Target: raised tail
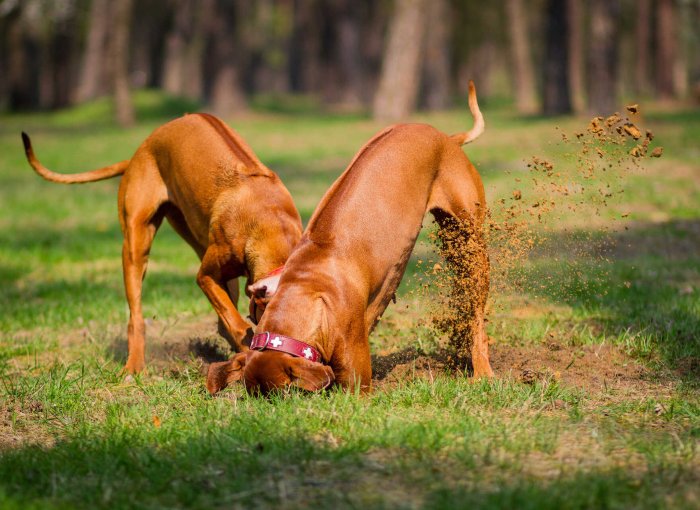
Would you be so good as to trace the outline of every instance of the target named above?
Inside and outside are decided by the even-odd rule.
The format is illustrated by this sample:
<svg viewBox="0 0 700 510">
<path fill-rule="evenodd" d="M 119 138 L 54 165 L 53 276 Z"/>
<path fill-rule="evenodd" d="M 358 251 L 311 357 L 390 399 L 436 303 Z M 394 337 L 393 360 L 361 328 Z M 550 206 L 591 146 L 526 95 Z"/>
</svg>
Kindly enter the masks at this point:
<svg viewBox="0 0 700 510">
<path fill-rule="evenodd" d="M 468 100 L 469 108 L 474 119 L 474 124 L 471 130 L 461 133 L 454 134 L 450 138 L 460 145 L 464 145 L 473 141 L 481 135 L 484 131 L 485 125 L 483 116 L 479 108 L 477 100 L 476 89 L 474 83 L 470 79 L 469 84 L 469 93 Z"/>
<path fill-rule="evenodd" d="M 29 136 L 24 132 L 21 133 L 27 159 L 32 168 L 43 178 L 52 182 L 67 184 L 84 183 L 97 181 L 117 176 L 123 174 L 128 166 L 130 160 L 125 160 L 115 164 L 98 169 L 76 174 L 62 174 L 54 172 L 48 169 L 41 164 L 34 154 Z"/>
</svg>

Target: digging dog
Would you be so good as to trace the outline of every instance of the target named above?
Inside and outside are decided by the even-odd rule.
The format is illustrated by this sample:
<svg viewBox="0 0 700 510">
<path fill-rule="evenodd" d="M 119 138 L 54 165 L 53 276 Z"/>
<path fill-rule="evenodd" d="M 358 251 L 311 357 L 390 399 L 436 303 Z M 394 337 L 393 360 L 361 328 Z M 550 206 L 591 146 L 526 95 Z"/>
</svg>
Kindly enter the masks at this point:
<svg viewBox="0 0 700 510">
<path fill-rule="evenodd" d="M 253 327 L 237 312 L 238 277 L 247 277 L 247 284 L 252 284 L 284 264 L 302 234 L 301 220 L 290 194 L 277 175 L 266 167 L 236 132 L 212 115 L 199 113 L 176 119 L 156 129 L 142 144 L 131 158 L 103 168 L 76 174 L 56 173 L 43 166 L 34 154 L 29 136 L 22 132 L 26 156 L 33 169 L 46 180 L 67 184 L 92 182 L 122 175 L 118 195 L 118 212 L 124 238 L 122 254 L 124 283 L 130 314 L 128 325 L 128 358 L 124 368 L 127 373 L 137 373 L 145 369 L 145 326 L 141 304 L 142 285 L 153 239 L 164 218 L 195 251 L 201 262 L 196 281 L 211 303 L 219 318 L 219 331 L 237 352 L 246 351 Z"/>
<path fill-rule="evenodd" d="M 469 105 L 474 121 L 474 127 L 466 132 L 449 136 L 426 124 L 398 124 L 381 131 L 365 145 L 323 197 L 300 241 L 280 275 L 258 281 L 250 289 L 259 307 L 257 315 L 260 320 L 249 351 L 234 355 L 230 360 L 210 365 L 206 385 L 211 394 L 236 381 L 243 381 L 249 391 L 264 393 L 291 385 L 313 391 L 323 389 L 333 383 L 365 392 L 371 389 L 369 334 L 392 298 L 400 282 L 420 230 L 425 212 L 430 211 L 441 226 L 457 219 L 482 225 L 486 212 L 484 188 L 480 176 L 460 147 L 476 138 L 484 131 L 484 120 L 478 106 L 474 85 L 470 82 Z M 473 339 L 470 352 L 475 377 L 492 376 L 483 317 L 488 285 L 475 307 L 477 316 L 469 322 Z M 488 256 L 481 240 L 478 256 L 488 279 Z"/>
</svg>

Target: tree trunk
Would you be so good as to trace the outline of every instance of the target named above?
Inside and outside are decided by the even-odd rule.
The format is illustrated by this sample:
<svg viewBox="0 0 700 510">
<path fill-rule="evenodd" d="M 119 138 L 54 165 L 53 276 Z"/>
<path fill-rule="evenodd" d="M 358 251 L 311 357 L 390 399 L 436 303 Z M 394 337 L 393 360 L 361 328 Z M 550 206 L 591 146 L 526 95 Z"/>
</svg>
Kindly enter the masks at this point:
<svg viewBox="0 0 700 510">
<path fill-rule="evenodd" d="M 191 7 L 192 3 L 188 0 L 176 0 L 173 2 L 174 18 L 173 25 L 166 37 L 165 50 L 165 56 L 163 66 L 163 88 L 167 93 L 178 96 L 183 94 L 187 77 L 185 71 L 185 53 L 187 42 L 187 33 L 192 16 Z"/>
<path fill-rule="evenodd" d="M 634 90 L 637 95 L 643 95 L 649 91 L 649 54 L 651 50 L 650 46 L 651 6 L 651 0 L 637 0 L 636 4 L 637 8 L 635 30 L 635 77 Z"/>
<path fill-rule="evenodd" d="M 294 7 L 291 0 L 259 0 L 250 3 L 250 17 L 245 19 L 245 23 L 239 23 L 239 29 L 248 33 L 248 37 L 254 41 L 250 47 L 254 49 L 252 57 L 252 64 L 248 70 L 252 76 L 252 89 L 258 92 L 287 93 L 290 89 L 289 56 L 291 52 L 292 28 L 292 21 L 294 17 Z M 233 2 L 237 9 L 242 9 L 245 2 Z M 247 29 L 242 26 L 252 23 L 251 27 Z"/>
<path fill-rule="evenodd" d="M 584 11 L 581 0 L 568 0 L 568 18 L 567 25 L 569 32 L 569 63 L 570 95 L 574 111 L 581 114 L 585 109 L 584 51 L 584 40 L 583 27 Z"/>
<path fill-rule="evenodd" d="M 236 6 L 222 0 L 218 0 L 215 6 L 217 14 L 210 19 L 213 60 L 216 64 L 216 69 L 214 73 L 210 98 L 210 105 L 216 114 L 223 117 L 228 117 L 247 108 L 245 97 L 242 90 L 237 63 L 237 40 L 232 34 L 236 34 L 237 18 Z"/>
<path fill-rule="evenodd" d="M 307 0 L 295 0 L 293 8 L 293 29 L 290 43 L 289 66 L 289 75 L 290 89 L 294 92 L 303 92 L 308 93 L 317 91 L 321 80 L 321 39 L 318 27 L 321 23 L 319 11 L 313 3 Z"/>
<path fill-rule="evenodd" d="M 660 99 L 670 99 L 675 97 L 676 91 L 674 87 L 674 69 L 676 46 L 676 32 L 674 0 L 657 0 L 657 34 L 656 57 L 656 68 L 655 72 L 657 93 Z"/>
<path fill-rule="evenodd" d="M 558 115 L 571 113 L 571 107 L 569 77 L 568 44 L 567 23 L 568 19 L 567 12 L 568 2 L 560 0 L 549 0 L 546 15 L 546 31 L 545 50 L 543 70 L 543 115 Z"/>
<path fill-rule="evenodd" d="M 468 96 L 468 83 L 470 79 L 475 81 L 480 99 L 487 98 L 493 94 L 494 84 L 494 75 L 501 70 L 496 67 L 503 62 L 498 57 L 498 49 L 496 43 L 490 39 L 486 39 L 470 51 L 468 60 L 462 61 L 458 67 L 457 74 L 457 90 L 462 101 Z M 506 67 L 501 68 L 505 71 Z"/>
<path fill-rule="evenodd" d="M 92 0 L 89 17 L 87 38 L 79 81 L 74 96 L 75 102 L 82 102 L 93 99 L 108 92 L 107 77 L 109 73 L 106 68 L 109 61 L 107 57 L 107 34 L 110 20 L 109 9 L 109 0 Z"/>
<path fill-rule="evenodd" d="M 510 49 L 512 64 L 512 79 L 517 112 L 524 114 L 532 114 L 537 110 L 535 84 L 533 74 L 533 65 L 529 41 L 527 19 L 522 0 L 506 0 L 506 13 L 508 26 Z"/>
<path fill-rule="evenodd" d="M 362 28 L 361 38 L 362 42 L 360 50 L 364 73 L 362 87 L 362 99 L 364 104 L 371 105 L 377 89 L 382 67 L 382 59 L 384 52 L 384 36 L 391 12 L 390 5 L 383 2 L 369 2 L 361 18 Z"/>
<path fill-rule="evenodd" d="M 339 12 L 337 18 L 337 25 L 336 59 L 339 64 L 339 72 L 340 102 L 349 107 L 359 107 L 362 103 L 363 69 L 360 50 L 361 42 L 359 11 L 357 3 L 353 0 L 340 0 L 339 5 Z"/>
<path fill-rule="evenodd" d="M 124 128 L 134 124 L 135 117 L 129 85 L 129 38 L 132 9 L 132 0 L 113 0 L 112 7 L 113 28 L 110 45 L 113 67 L 112 83 L 114 95 L 115 117 L 118 124 Z"/>
<path fill-rule="evenodd" d="M 405 118 L 414 110 L 418 93 L 425 25 L 426 0 L 396 0 L 394 13 L 390 23 L 378 89 L 374 101 L 373 114 L 375 119 L 387 122 L 396 121 Z"/>
<path fill-rule="evenodd" d="M 208 17 L 212 14 L 212 9 L 206 7 L 212 2 L 202 1 L 195 2 L 194 15 L 191 37 L 186 49 L 184 65 L 186 79 L 183 94 L 187 97 L 196 100 L 201 100 L 204 94 L 203 63 L 204 55 L 206 44 L 206 32 L 209 21 Z M 231 34 L 227 35 L 230 39 Z"/>
<path fill-rule="evenodd" d="M 425 106 L 430 110 L 445 109 L 450 103 L 450 33 L 451 29 L 450 16 L 450 6 L 446 0 L 429 0 L 426 17 L 429 29 L 426 34 L 425 53 L 423 75 Z"/>
<path fill-rule="evenodd" d="M 174 5 L 175 13 L 174 24 L 166 39 L 166 44 L 163 74 L 163 87 L 168 93 L 193 99 L 200 100 L 203 95 L 203 62 L 205 47 L 205 34 L 208 21 L 207 17 L 211 15 L 211 2 L 203 3 L 192 0 L 177 0 Z M 231 38 L 234 34 L 226 34 L 225 37 Z"/>
<path fill-rule="evenodd" d="M 674 90 L 676 97 L 683 98 L 687 96 L 689 88 L 689 80 L 690 72 L 689 55 L 694 55 L 696 60 L 698 60 L 697 56 L 689 50 L 689 41 L 693 41 L 693 30 L 698 20 L 693 20 L 691 6 L 688 2 L 679 2 L 676 7 L 676 16 L 678 20 L 677 27 L 677 35 L 676 39 L 677 51 L 675 51 L 674 74 Z"/>
<path fill-rule="evenodd" d="M 612 113 L 617 107 L 617 96 L 616 92 L 617 80 L 618 52 L 618 38 L 620 5 L 618 0 L 591 0 L 590 5 L 590 21 L 591 25 L 590 38 L 588 77 L 589 81 L 589 111 L 596 115 L 606 115 Z"/>
<path fill-rule="evenodd" d="M 19 6 L 7 16 L 7 77 L 2 79 L 7 81 L 8 102 L 10 110 L 24 110 L 33 109 L 39 107 L 40 91 L 40 72 L 38 64 L 41 54 L 39 41 L 33 31 L 27 27 L 23 9 L 27 6 Z"/>
</svg>

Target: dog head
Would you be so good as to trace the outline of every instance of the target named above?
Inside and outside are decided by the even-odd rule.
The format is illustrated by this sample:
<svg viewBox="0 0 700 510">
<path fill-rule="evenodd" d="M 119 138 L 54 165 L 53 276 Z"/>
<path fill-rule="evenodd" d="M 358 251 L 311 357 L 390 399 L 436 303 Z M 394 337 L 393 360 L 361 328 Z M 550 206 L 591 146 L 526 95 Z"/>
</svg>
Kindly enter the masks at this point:
<svg viewBox="0 0 700 510">
<path fill-rule="evenodd" d="M 293 386 L 309 391 L 317 391 L 329 387 L 333 382 L 335 378 L 332 370 L 329 366 L 280 352 L 267 350 L 262 352 L 258 351 L 249 351 L 237 354 L 228 361 L 210 364 L 207 379 L 207 389 L 212 395 L 237 381 L 242 381 L 250 393 L 266 395 L 271 392 Z"/>
</svg>

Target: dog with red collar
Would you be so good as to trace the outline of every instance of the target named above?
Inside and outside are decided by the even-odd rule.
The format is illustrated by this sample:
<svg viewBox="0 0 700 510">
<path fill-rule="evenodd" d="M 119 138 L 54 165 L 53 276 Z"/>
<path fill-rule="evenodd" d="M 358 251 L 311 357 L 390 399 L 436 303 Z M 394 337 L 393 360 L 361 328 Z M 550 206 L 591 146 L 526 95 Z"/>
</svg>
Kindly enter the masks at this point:
<svg viewBox="0 0 700 510">
<path fill-rule="evenodd" d="M 375 324 L 391 300 L 400 282 L 422 225 L 425 212 L 430 210 L 440 225 L 458 219 L 482 226 L 486 212 L 485 192 L 481 178 L 460 147 L 476 139 L 484 130 L 484 121 L 478 107 L 474 85 L 470 83 L 469 106 L 475 121 L 471 131 L 449 136 L 426 124 L 400 124 L 385 129 L 368 142 L 323 197 L 299 243 L 293 251 L 277 280 L 263 279 L 250 287 L 256 306 L 266 306 L 264 313 L 254 309 L 253 315 L 261 318 L 250 350 L 233 356 L 229 361 L 211 364 L 207 379 L 208 391 L 215 393 L 233 382 L 242 380 L 250 391 L 265 393 L 292 385 L 313 391 L 325 388 L 334 382 L 346 388 L 359 388 L 362 392 L 371 390 L 371 367 L 368 337 Z M 475 306 L 477 316 L 469 324 L 473 328 L 471 354 L 475 377 L 492 376 L 484 323 L 485 294 Z M 482 242 L 476 256 L 480 257 L 480 267 L 489 268 L 486 250 Z"/>
</svg>

